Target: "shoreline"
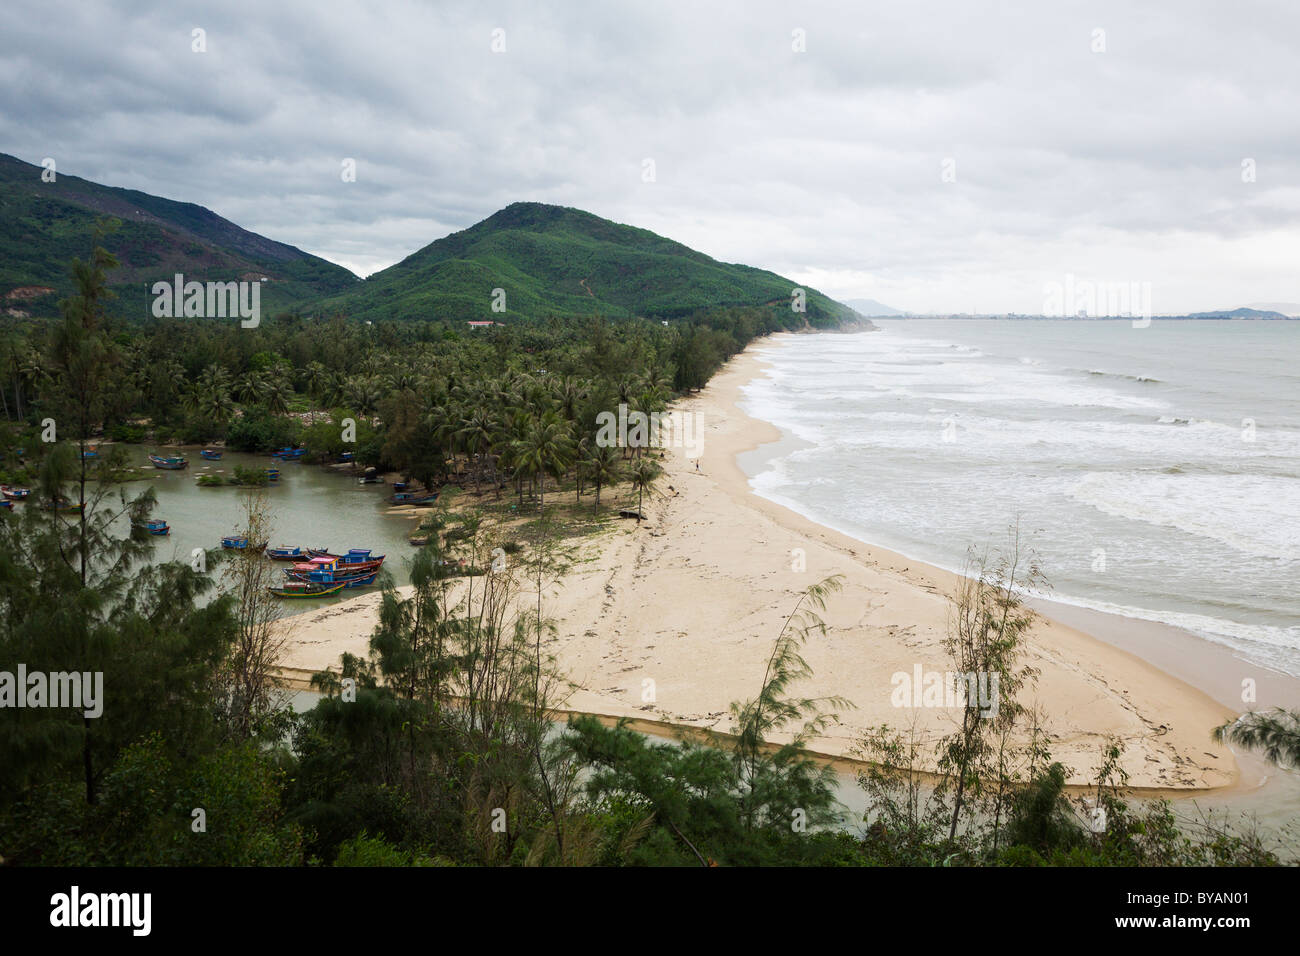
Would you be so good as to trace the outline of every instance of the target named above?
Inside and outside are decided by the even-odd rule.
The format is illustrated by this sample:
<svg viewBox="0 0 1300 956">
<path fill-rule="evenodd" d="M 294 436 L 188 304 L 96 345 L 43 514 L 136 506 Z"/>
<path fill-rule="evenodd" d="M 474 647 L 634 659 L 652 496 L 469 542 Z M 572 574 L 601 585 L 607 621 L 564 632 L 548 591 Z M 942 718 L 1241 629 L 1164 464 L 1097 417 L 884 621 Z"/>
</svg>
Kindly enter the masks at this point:
<svg viewBox="0 0 1300 956">
<path fill-rule="evenodd" d="M 1128 616 L 1048 596 L 1027 597 L 1025 604 L 1047 619 L 1128 654 L 1225 707 L 1233 716 L 1246 710 L 1293 706 L 1300 697 L 1300 679 L 1246 659 L 1239 651 L 1167 622 Z M 753 374 L 736 385 L 733 402 L 736 413 L 754 423 L 755 432 L 765 432 L 765 438 L 737 451 L 736 469 L 743 475 L 745 487 L 754 497 L 800 521 L 808 523 L 895 559 L 940 575 L 956 574 L 823 525 L 786 505 L 762 497 L 749 486 L 749 480 L 772 460 L 805 444 L 769 422 L 749 416 L 740 406 L 742 388 L 772 364 L 754 353 L 742 353 L 753 364 Z M 1234 751 L 1239 777 L 1223 791 L 1248 790 L 1286 779 L 1286 774 L 1254 753 Z M 1256 700 L 1250 704 L 1241 702 L 1241 678 L 1248 676 L 1256 682 Z M 739 459 L 747 459 L 752 468 L 743 468 Z M 785 337 L 781 332 L 770 337 L 777 341 Z M 1296 792 L 1300 795 L 1300 779 L 1296 779 Z"/>
<path fill-rule="evenodd" d="M 754 493 L 738 458 L 785 439 L 777 426 L 749 417 L 739 406 L 741 388 L 762 370 L 763 360 L 748 350 L 732 358 L 701 391 L 678 401 L 673 408 L 694 413 L 703 426 L 704 443 L 699 472 L 679 448 L 664 449 L 661 493 L 645 505 L 649 518 L 641 528 L 623 527 L 580 543 L 586 557 L 545 599 L 558 630 L 549 648 L 574 688 L 561 710 L 635 720 L 643 727 L 729 730 L 729 703 L 753 697 L 780 625 L 806 587 L 831 573 L 845 574 L 845 587 L 826 604 L 827 635 L 812 638 L 804 651 L 814 676 L 795 690 L 802 694 L 846 697 L 859 705 L 809 743 L 809 751 L 828 760 L 854 762 L 854 743 L 866 726 L 916 727 L 927 749 L 952 716 L 943 707 L 896 709 L 890 705 L 891 674 L 947 669 L 941 648 L 947 593 L 957 576 L 835 531 Z M 1257 786 L 1260 774 L 1209 739 L 1209 729 L 1238 713 L 1212 694 L 1157 667 L 1127 646 L 1066 625 L 1055 613 L 1036 623 L 1027 655 L 1042 672 L 1036 691 L 1054 758 L 1071 767 L 1071 785 L 1085 785 L 1105 736 L 1124 738 L 1130 791 L 1153 795 L 1192 795 Z M 368 595 L 295 617 L 285 671 L 335 668 L 343 650 L 365 655 L 379 596 Z M 790 570 L 793 549 L 803 549 L 807 571 Z M 1035 691 L 1026 688 L 1021 702 L 1032 706 Z"/>
</svg>

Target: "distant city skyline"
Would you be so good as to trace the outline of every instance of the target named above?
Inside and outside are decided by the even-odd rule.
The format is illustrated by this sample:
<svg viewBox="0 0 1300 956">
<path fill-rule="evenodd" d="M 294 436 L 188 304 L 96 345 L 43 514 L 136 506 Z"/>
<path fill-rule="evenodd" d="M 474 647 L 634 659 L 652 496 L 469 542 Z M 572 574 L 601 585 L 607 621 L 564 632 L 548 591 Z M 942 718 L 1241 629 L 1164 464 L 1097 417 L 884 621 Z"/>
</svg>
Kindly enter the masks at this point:
<svg viewBox="0 0 1300 956">
<path fill-rule="evenodd" d="M 196 5 L 17 1 L 0 36 L 0 73 L 9 94 L 0 110 L 0 149 L 35 163 L 51 157 L 62 172 L 206 206 L 244 227 L 369 275 L 519 199 L 563 204 L 659 233 L 720 259 L 769 269 L 840 299 L 870 298 L 907 312 L 1040 313 L 1054 282 L 1147 283 L 1154 315 L 1229 309 L 1260 302 L 1300 303 L 1300 135 L 1293 117 L 1300 86 L 1291 40 L 1300 33 L 1300 9 L 1246 2 L 1227 9 L 1205 1 L 1154 8 L 1113 2 L 1049 9 L 1025 2 L 983 12 L 954 1 L 865 10 L 846 2 L 803 9 L 772 3 L 618 6 L 579 2 L 548 10 L 521 2 L 436 9 L 390 0 L 367 6 L 321 3 Z"/>
</svg>

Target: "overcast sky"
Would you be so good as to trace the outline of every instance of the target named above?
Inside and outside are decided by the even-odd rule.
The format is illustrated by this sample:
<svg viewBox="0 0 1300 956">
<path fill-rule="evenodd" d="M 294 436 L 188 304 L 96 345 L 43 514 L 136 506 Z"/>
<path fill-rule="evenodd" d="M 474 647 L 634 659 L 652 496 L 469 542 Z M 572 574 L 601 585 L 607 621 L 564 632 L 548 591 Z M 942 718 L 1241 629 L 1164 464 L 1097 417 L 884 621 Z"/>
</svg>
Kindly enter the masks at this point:
<svg viewBox="0 0 1300 956">
<path fill-rule="evenodd" d="M 1150 283 L 1152 309 L 1161 313 L 1300 299 L 1300 4 L 1292 2 L 936 3 L 492 2 L 75 2 L 6 0 L 0 48 L 0 150 L 35 163 L 52 156 L 61 172 L 201 204 L 250 229 L 368 274 L 519 199 L 559 203 L 655 231 L 721 259 L 768 268 L 840 298 L 870 297 L 910 311 L 1042 311 L 1049 282 Z M 206 52 L 193 52 L 195 28 L 205 30 Z M 343 162 L 356 162 L 356 182 L 343 182 Z M 1243 161 L 1253 161 L 1255 182 L 1243 182 Z"/>
</svg>

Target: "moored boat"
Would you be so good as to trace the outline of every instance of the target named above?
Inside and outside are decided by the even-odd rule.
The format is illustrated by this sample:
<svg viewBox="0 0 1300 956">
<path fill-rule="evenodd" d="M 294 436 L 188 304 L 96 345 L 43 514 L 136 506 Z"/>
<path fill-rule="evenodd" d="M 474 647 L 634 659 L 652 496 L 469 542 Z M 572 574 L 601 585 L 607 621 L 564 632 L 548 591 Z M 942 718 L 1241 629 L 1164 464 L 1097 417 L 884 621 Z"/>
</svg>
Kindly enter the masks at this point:
<svg viewBox="0 0 1300 956">
<path fill-rule="evenodd" d="M 31 493 L 28 488 L 5 485 L 0 485 L 0 492 L 6 500 L 15 501 L 20 501 L 26 499 Z"/>
<path fill-rule="evenodd" d="M 202 449 L 200 452 L 201 457 L 206 460 L 210 460 L 214 461 L 221 460 L 223 454 L 221 451 L 212 449 Z"/>
<path fill-rule="evenodd" d="M 276 597 L 285 598 L 310 598 L 323 597 L 338 593 L 345 587 L 344 583 L 322 584 L 306 581 L 298 581 L 290 580 L 280 587 L 269 587 L 268 591 Z"/>
<path fill-rule="evenodd" d="M 392 495 L 390 499 L 394 505 L 423 506 L 433 505 L 438 497 L 438 492 L 419 493 L 415 492 L 399 492 Z"/>
<path fill-rule="evenodd" d="M 310 550 L 298 547 L 281 546 L 281 547 L 267 549 L 266 553 L 269 558 L 280 561 L 299 561 L 311 557 Z"/>
<path fill-rule="evenodd" d="M 149 459 L 155 468 L 165 470 L 180 470 L 188 466 L 188 460 L 181 456 L 158 456 L 153 454 L 149 454 Z"/>
<path fill-rule="evenodd" d="M 165 536 L 169 534 L 170 528 L 167 522 L 161 519 L 149 519 L 137 523 L 137 526 L 146 530 L 148 534 L 158 536 Z"/>
<path fill-rule="evenodd" d="M 75 504 L 68 499 L 63 497 L 59 497 L 53 502 L 41 502 L 40 509 L 48 511 L 55 511 L 59 513 L 81 513 L 84 509 L 84 503 L 77 503 Z"/>
<path fill-rule="evenodd" d="M 338 559 L 319 557 L 308 562 L 297 564 L 285 571 L 287 579 L 297 581 L 309 581 L 322 584 L 341 583 L 347 588 L 356 588 L 373 584 L 379 572 L 378 566 L 358 569 L 338 565 Z"/>
<path fill-rule="evenodd" d="M 266 473 L 267 477 L 270 482 L 277 482 L 281 476 L 278 468 L 267 468 Z"/>
<path fill-rule="evenodd" d="M 223 537 L 221 543 L 223 549 L 232 550 L 251 550 L 260 552 L 264 550 L 266 546 L 266 542 L 250 546 L 249 540 L 246 535 L 236 534 Z"/>
<path fill-rule="evenodd" d="M 372 567 L 378 569 L 383 563 L 387 555 L 372 556 L 371 549 L 349 549 L 345 554 L 337 554 L 321 549 L 308 549 L 308 553 L 312 559 L 324 558 L 337 560 L 340 566 L 354 570 L 368 569 Z"/>
</svg>

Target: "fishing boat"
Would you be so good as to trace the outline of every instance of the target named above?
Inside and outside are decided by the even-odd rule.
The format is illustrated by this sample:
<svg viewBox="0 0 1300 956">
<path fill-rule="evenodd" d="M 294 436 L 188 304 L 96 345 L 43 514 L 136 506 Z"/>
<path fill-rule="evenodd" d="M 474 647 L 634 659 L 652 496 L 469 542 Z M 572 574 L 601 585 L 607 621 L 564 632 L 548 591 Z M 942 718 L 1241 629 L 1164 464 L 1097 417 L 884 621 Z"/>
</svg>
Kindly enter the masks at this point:
<svg viewBox="0 0 1300 956">
<path fill-rule="evenodd" d="M 340 567 L 335 558 L 314 558 L 311 562 L 296 564 L 285 572 L 287 579 L 297 581 L 308 581 L 321 584 L 342 583 L 345 588 L 357 588 L 373 584 L 379 572 L 378 567 L 357 570 Z"/>
<path fill-rule="evenodd" d="M 170 528 L 167 522 L 161 519 L 149 519 L 141 522 L 136 522 L 137 526 L 146 530 L 148 534 L 156 536 L 167 536 L 170 532 Z"/>
<path fill-rule="evenodd" d="M 245 550 L 262 551 L 267 547 L 265 543 L 250 546 L 248 536 L 237 534 L 223 537 L 221 543 L 223 549 L 232 550 Z"/>
<path fill-rule="evenodd" d="M 55 511 L 59 513 L 81 513 L 84 509 L 84 503 L 72 503 L 68 498 L 60 497 L 51 502 L 42 502 L 40 506 L 41 510 L 51 511 Z"/>
<path fill-rule="evenodd" d="M 306 452 L 306 448 L 292 448 L 287 446 L 272 452 L 272 457 L 286 461 L 298 460 L 304 456 Z"/>
<path fill-rule="evenodd" d="M 281 477 L 279 469 L 275 468 L 266 468 L 266 474 L 269 482 L 277 482 Z"/>
<path fill-rule="evenodd" d="M 98 457 L 97 447 L 92 446 L 82 452 L 82 459 L 94 459 Z"/>
<path fill-rule="evenodd" d="M 155 468 L 165 470 L 177 470 L 184 469 L 188 464 L 188 460 L 181 456 L 160 456 L 149 454 L 149 459 Z"/>
<path fill-rule="evenodd" d="M 5 485 L 0 485 L 0 492 L 6 500 L 13 501 L 20 501 L 26 499 L 31 493 L 28 488 Z"/>
<path fill-rule="evenodd" d="M 436 502 L 439 492 L 433 492 L 420 493 L 406 491 L 393 494 L 390 499 L 394 505 L 421 506 L 431 506 Z"/>
<path fill-rule="evenodd" d="M 201 457 L 206 460 L 215 461 L 221 460 L 223 454 L 221 451 L 212 449 L 202 449 L 200 452 Z"/>
<path fill-rule="evenodd" d="M 0 500 L 0 508 L 6 509 L 12 511 L 14 507 L 13 502 L 7 499 L 2 499 L 4 500 Z"/>
<path fill-rule="evenodd" d="M 410 490 L 411 486 L 409 482 L 403 481 L 395 481 L 392 485 L 395 492 L 405 492 Z"/>
<path fill-rule="evenodd" d="M 320 549 L 309 549 L 308 552 L 312 559 L 324 558 L 337 560 L 341 566 L 355 570 L 374 568 L 379 568 L 384 562 L 386 555 L 373 556 L 370 549 L 349 549 L 345 554 L 336 554 Z"/>
<path fill-rule="evenodd" d="M 338 463 L 350 463 L 355 461 L 355 456 L 353 452 L 343 452 L 338 455 L 337 460 Z"/>
<path fill-rule="evenodd" d="M 275 548 L 271 548 L 266 551 L 267 556 L 273 560 L 284 561 L 297 561 L 311 557 L 310 550 L 298 547 L 292 547 L 282 546 Z"/>
<path fill-rule="evenodd" d="M 268 591 L 276 597 L 285 598 L 310 598 L 323 597 L 338 593 L 345 587 L 345 583 L 320 583 L 290 580 L 280 587 L 269 587 Z"/>
<path fill-rule="evenodd" d="M 383 484 L 383 478 L 372 465 L 366 469 L 364 474 L 358 480 L 360 484 Z"/>
</svg>

